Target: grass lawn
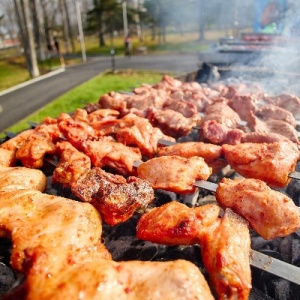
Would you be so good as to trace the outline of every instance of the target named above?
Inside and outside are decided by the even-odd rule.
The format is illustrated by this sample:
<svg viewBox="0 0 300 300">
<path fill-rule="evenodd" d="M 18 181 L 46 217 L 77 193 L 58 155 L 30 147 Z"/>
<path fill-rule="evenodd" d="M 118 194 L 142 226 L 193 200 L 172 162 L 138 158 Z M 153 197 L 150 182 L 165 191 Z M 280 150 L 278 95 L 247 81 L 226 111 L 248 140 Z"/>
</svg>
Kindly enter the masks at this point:
<svg viewBox="0 0 300 300">
<path fill-rule="evenodd" d="M 61 112 L 69 113 L 73 111 L 77 108 L 83 108 L 86 104 L 97 102 L 100 96 L 111 91 L 131 91 L 134 87 L 138 87 L 143 83 L 153 84 L 161 80 L 162 74 L 157 72 L 143 71 L 128 70 L 125 72 L 119 72 L 115 74 L 108 72 L 99 75 L 64 94 L 28 117 L 8 128 L 4 131 L 18 132 L 29 128 L 28 121 L 40 123 L 45 117 L 50 116 L 54 118 L 58 117 Z M 5 137 L 4 132 L 0 133 L 0 137 Z"/>
</svg>

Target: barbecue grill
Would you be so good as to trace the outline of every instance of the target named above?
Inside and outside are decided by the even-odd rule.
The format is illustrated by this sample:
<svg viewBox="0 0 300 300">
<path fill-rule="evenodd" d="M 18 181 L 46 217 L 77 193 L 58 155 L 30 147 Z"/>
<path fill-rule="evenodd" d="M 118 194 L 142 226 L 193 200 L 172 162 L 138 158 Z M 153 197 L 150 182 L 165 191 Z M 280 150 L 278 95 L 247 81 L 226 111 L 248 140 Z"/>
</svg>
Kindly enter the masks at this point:
<svg viewBox="0 0 300 300">
<path fill-rule="evenodd" d="M 103 224 L 103 240 L 106 246 L 111 253 L 114 260 L 119 261 L 123 260 L 161 261 L 179 259 L 185 259 L 191 261 L 197 265 L 208 280 L 208 275 L 202 262 L 199 246 L 165 246 L 139 240 L 135 237 L 136 231 L 136 225 L 143 211 L 137 211 L 132 218 L 124 223 L 114 226 Z M 276 299 L 300 299 L 300 286 L 280 277 L 271 274 L 263 269 L 252 267 L 252 282 L 253 286 L 250 296 L 251 300 Z M 252 231 L 251 235 L 252 241 L 252 249 L 288 263 L 300 268 L 300 231 L 287 237 L 266 241 Z M 181 81 L 195 81 L 208 84 L 222 80 L 227 81 L 245 80 L 245 74 L 247 80 L 253 80 L 258 72 L 262 78 L 270 74 L 271 70 L 255 70 L 251 67 L 247 70 L 234 68 L 230 65 L 224 66 L 218 66 L 212 63 L 204 63 L 199 70 L 180 77 Z M 161 190 L 155 190 L 155 201 L 151 203 L 150 207 L 160 206 L 172 200 L 177 200 L 191 207 L 208 203 L 215 203 L 214 193 L 208 190 L 199 188 L 193 195 L 181 195 Z M 8 239 L 1 239 L 0 256 L 2 257 L 0 265 L 0 274 L 1 286 L 0 293 L 4 293 L 12 287 L 18 284 L 22 277 L 9 268 L 9 262 L 10 250 L 12 245 Z M 48 176 L 48 183 L 46 193 L 63 196 L 71 199 L 78 200 L 69 190 L 58 184 L 53 184 L 51 179 L 54 168 L 53 164 L 46 162 L 43 168 L 44 173 Z M 290 196 L 298 207 L 300 204 L 300 184 L 298 180 L 292 180 L 287 188 L 279 190 Z M 220 173 L 210 176 L 209 182 L 218 183 L 223 176 L 234 178 L 239 175 L 226 166 Z M 188 141 L 197 140 L 199 132 L 195 129 L 187 136 L 177 141 Z M 291 79 L 284 79 L 294 81 L 297 75 L 291 74 Z M 296 170 L 300 171 L 299 165 Z M 299 73 L 296 78 L 300 78 Z"/>
</svg>

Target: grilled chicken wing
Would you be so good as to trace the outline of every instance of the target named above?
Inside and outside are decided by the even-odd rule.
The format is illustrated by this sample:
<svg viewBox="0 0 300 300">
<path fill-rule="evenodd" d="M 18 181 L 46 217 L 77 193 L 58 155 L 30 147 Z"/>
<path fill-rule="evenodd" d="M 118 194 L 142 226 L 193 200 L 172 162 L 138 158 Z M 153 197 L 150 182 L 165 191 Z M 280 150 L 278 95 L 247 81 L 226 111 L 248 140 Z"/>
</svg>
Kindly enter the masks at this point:
<svg viewBox="0 0 300 300">
<path fill-rule="evenodd" d="M 2 166 L 11 167 L 15 165 L 16 161 L 15 155 L 15 151 L 2 148 L 0 148 L 0 166 Z"/>
<path fill-rule="evenodd" d="M 25 300 L 54 300 L 58 299 L 79 300 L 117 299 L 122 300 L 175 300 L 214 300 L 209 287 L 203 276 L 197 267 L 189 261 L 181 260 L 166 262 L 131 261 L 121 262 L 116 262 L 102 258 L 101 255 L 97 255 L 93 252 L 79 253 L 70 253 L 68 262 L 61 260 L 59 254 L 54 254 L 33 249 L 35 251 L 27 251 L 27 260 L 32 267 L 29 270 L 23 289 L 28 291 Z M 13 294 L 10 299 L 15 299 Z"/>
<path fill-rule="evenodd" d="M 43 165 L 44 156 L 47 154 L 55 154 L 56 148 L 53 142 L 43 133 L 33 132 L 33 134 L 27 139 L 26 143 L 22 144 L 18 149 L 16 153 L 16 159 L 20 160 L 23 166 L 30 168 L 35 168 L 37 169 L 42 167 Z"/>
<path fill-rule="evenodd" d="M 83 201 L 92 203 L 102 215 L 105 222 L 111 225 L 126 221 L 132 216 L 136 209 L 147 205 L 154 200 L 154 192 L 147 181 L 131 176 L 126 179 L 123 176 L 110 174 L 97 167 L 96 167 L 88 171 L 71 185 L 72 192 Z"/>
<path fill-rule="evenodd" d="M 21 189 L 32 189 L 40 191 L 44 191 L 47 183 L 47 179 L 41 170 L 36 170 L 23 167 L 6 167 L 0 166 L 0 193 L 4 191 L 15 191 Z M 1 201 L 0 204 L 1 207 Z"/>
<path fill-rule="evenodd" d="M 70 187 L 72 183 L 77 181 L 83 174 L 91 168 L 91 162 L 89 157 L 82 152 L 79 151 L 68 142 L 67 141 L 64 141 L 56 143 L 56 148 L 60 155 L 60 159 L 58 164 L 54 171 L 52 178 L 52 182 L 58 182 L 66 186 Z"/>
<path fill-rule="evenodd" d="M 218 172 L 227 165 L 227 161 L 219 159 L 223 156 L 223 151 L 221 146 L 207 143 L 199 142 L 186 142 L 184 143 L 180 143 L 166 147 L 162 147 L 158 152 L 158 156 L 171 156 L 175 155 L 188 158 L 194 156 L 203 157 L 208 166 L 212 168 L 214 173 Z"/>
<path fill-rule="evenodd" d="M 204 265 L 208 272 L 212 283 L 218 295 L 218 299 L 231 300 L 247 300 L 248 298 L 251 287 L 250 252 L 250 236 L 247 222 L 242 218 L 229 209 L 227 209 L 222 219 L 201 235 L 201 239 L 200 243 L 202 256 Z"/>
<path fill-rule="evenodd" d="M 0 192 L 0 211 L 1 237 L 10 234 L 14 245 L 11 257 L 11 264 L 17 270 L 22 271 L 25 249 L 41 245 L 51 250 L 52 248 L 57 247 L 63 248 L 72 245 L 78 248 L 97 244 L 101 237 L 102 229 L 100 216 L 94 207 L 87 203 L 82 203 L 60 197 L 44 194 L 36 190 L 26 189 L 21 190 L 5 191 Z"/>
<path fill-rule="evenodd" d="M 35 129 L 29 129 L 22 132 L 0 145 L 1 148 L 13 151 L 16 151 L 20 146 L 21 145 L 26 142 L 27 139 L 33 134 L 34 130 Z"/>
<path fill-rule="evenodd" d="M 296 231 L 300 226 L 300 219 L 297 206 L 294 203 L 289 197 L 277 191 L 270 189 L 263 181 L 256 179 L 245 179 L 241 178 L 233 180 L 224 178 L 219 184 L 216 191 L 216 198 L 219 204 L 223 207 L 228 207 L 248 220 L 252 228 L 265 239 L 273 239 L 273 238 L 286 236 Z"/>
<path fill-rule="evenodd" d="M 185 158 L 178 156 L 163 156 L 161 157 L 153 158 L 141 164 L 137 169 L 138 177 L 148 181 L 154 189 L 162 189 L 179 193 L 191 193 L 195 191 L 196 187 L 193 185 L 196 180 L 206 180 L 212 174 L 212 169 L 207 165 L 202 157 L 197 157 Z"/>
<path fill-rule="evenodd" d="M 243 176 L 259 179 L 265 181 L 270 187 L 284 187 L 289 183 L 290 179 L 288 176 L 290 172 L 294 171 L 297 162 L 299 158 L 299 152 L 294 143 L 287 141 L 278 141 L 280 142 L 268 143 L 244 143 L 236 145 L 223 145 L 224 154 L 226 159 L 233 169 Z"/>
<path fill-rule="evenodd" d="M 217 205 L 211 204 L 194 208 L 189 208 L 185 205 L 176 201 L 172 201 L 160 207 L 154 208 L 143 215 L 139 220 L 137 226 L 137 237 L 140 239 L 150 241 L 156 243 L 168 245 L 191 245 L 199 242 L 200 233 L 216 221 L 220 213 L 220 209 Z"/>
</svg>

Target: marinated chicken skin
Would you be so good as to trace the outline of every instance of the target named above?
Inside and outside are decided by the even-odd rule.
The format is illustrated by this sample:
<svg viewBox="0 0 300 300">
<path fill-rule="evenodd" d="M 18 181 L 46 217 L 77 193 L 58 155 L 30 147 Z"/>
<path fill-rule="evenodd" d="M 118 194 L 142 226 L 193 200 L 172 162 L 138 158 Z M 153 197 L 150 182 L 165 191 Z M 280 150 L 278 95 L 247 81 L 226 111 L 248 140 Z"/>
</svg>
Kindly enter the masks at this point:
<svg viewBox="0 0 300 300">
<path fill-rule="evenodd" d="M 0 166 L 0 193 L 4 191 L 15 191 L 21 189 L 32 189 L 40 191 L 44 191 L 46 187 L 47 181 L 46 177 L 42 171 L 23 167 L 8 167 Z M 0 204 L 1 207 L 1 201 Z"/>
<path fill-rule="evenodd" d="M 131 176 L 126 179 L 122 176 L 118 175 L 114 175 L 103 170 L 100 168 L 96 167 L 90 170 L 89 170 L 76 181 L 72 183 L 71 188 L 72 192 L 83 201 L 91 203 L 101 214 L 105 222 L 111 225 L 115 225 L 121 222 L 128 220 L 133 214 L 137 208 L 145 207 L 154 200 L 154 192 L 148 182 L 137 177 Z"/>
<path fill-rule="evenodd" d="M 139 149 L 135 147 L 128 147 L 121 143 L 112 141 L 85 141 L 82 145 L 83 151 L 86 155 L 90 157 L 93 166 L 102 168 L 107 167 L 113 168 L 123 175 L 130 174 L 135 174 L 134 162 L 143 158 Z"/>
<path fill-rule="evenodd" d="M 16 159 L 20 160 L 25 167 L 38 169 L 43 166 L 44 158 L 45 154 L 55 154 L 56 148 L 54 143 L 49 139 L 47 135 L 43 133 L 34 132 L 26 141 L 27 142 L 23 144 L 16 150 Z"/>
<path fill-rule="evenodd" d="M 0 145 L 1 148 L 13 151 L 15 151 L 24 143 L 25 143 L 28 138 L 33 134 L 34 130 L 35 129 L 29 129 L 20 133 L 14 137 L 5 142 Z"/>
<path fill-rule="evenodd" d="M 0 166 L 2 166 L 11 167 L 15 165 L 16 161 L 15 155 L 15 151 L 2 148 L 0 148 Z"/>
<path fill-rule="evenodd" d="M 140 178 L 148 181 L 153 189 L 161 189 L 186 194 L 195 192 L 196 187 L 193 185 L 196 180 L 207 180 L 212 173 L 212 169 L 207 165 L 202 157 L 195 157 L 186 158 L 178 156 L 163 156 L 159 157 L 153 158 L 139 165 L 137 169 L 137 176 Z"/>
<path fill-rule="evenodd" d="M 14 246 L 11 257 L 11 265 L 17 270 L 22 271 L 25 249 L 41 245 L 49 249 L 56 247 L 62 248 L 72 245 L 78 248 L 95 244 L 97 244 L 101 236 L 102 230 L 101 219 L 95 208 L 91 204 L 77 202 L 72 200 L 60 197 L 44 194 L 36 190 L 25 189 L 21 190 L 5 191 L 0 192 L 0 231 L 2 236 L 10 234 Z"/>
<path fill-rule="evenodd" d="M 300 226 L 300 219 L 297 206 L 294 203 L 292 199 L 280 192 L 270 189 L 265 182 L 257 179 L 249 179 L 239 178 L 234 180 L 223 178 L 219 184 L 216 191 L 216 198 L 219 204 L 225 208 L 230 208 L 237 213 L 245 218 L 256 232 L 266 240 L 273 239 L 277 237 L 281 237 L 286 236 L 296 231 Z"/>
<path fill-rule="evenodd" d="M 172 156 L 174 155 L 188 158 L 194 156 L 203 157 L 208 166 L 212 168 L 214 174 L 220 170 L 227 165 L 227 161 L 219 159 L 223 156 L 223 151 L 221 146 L 207 143 L 199 142 L 183 142 L 185 143 L 180 143 L 166 147 L 161 147 L 158 152 L 157 156 Z"/>
<path fill-rule="evenodd" d="M 290 182 L 289 173 L 295 170 L 296 164 L 299 158 L 299 152 L 296 146 L 292 142 L 286 141 L 278 141 L 280 142 L 268 143 L 244 143 L 236 145 L 228 145 L 226 144 L 222 146 L 224 153 L 226 159 L 233 169 L 243 176 L 249 178 L 256 178 L 265 181 L 270 187 L 284 187 Z"/>
<path fill-rule="evenodd" d="M 213 300 L 208 284 L 199 270 L 193 263 L 183 260 L 179 260 L 164 262 L 132 261 L 117 262 L 105 259 L 93 252 L 82 253 L 80 258 L 78 258 L 78 253 L 71 252 L 67 261 L 61 261 L 59 254 L 47 253 L 33 249 L 34 251 L 27 253 L 27 259 L 30 265 L 32 266 L 27 274 L 27 279 L 23 288 L 27 290 L 27 296 L 23 300 L 54 300 L 58 299 L 79 300 L 91 300 L 108 299 L 131 300 L 175 300 Z M 52 276 L 48 276 L 50 271 Z"/>
<path fill-rule="evenodd" d="M 137 232 L 136 234 L 139 239 L 150 241 L 154 243 L 169 245 L 191 245 L 199 242 L 199 237 L 202 231 L 208 229 L 206 228 L 217 221 L 221 209 L 217 205 L 211 204 L 194 208 L 190 208 L 183 204 L 176 201 L 172 201 L 160 207 L 154 208 L 142 215 L 137 224 Z"/>
<path fill-rule="evenodd" d="M 152 126 L 150 122 L 147 119 L 136 116 L 134 116 L 134 120 L 135 120 L 133 125 L 129 127 L 121 128 L 116 132 L 116 140 L 126 145 L 138 147 L 141 151 L 141 153 L 149 158 L 153 157 L 157 153 L 158 149 L 158 140 L 163 138 L 167 140 L 176 142 L 174 138 L 164 135 L 160 129 Z M 122 119 L 128 118 L 129 114 Z"/>
<path fill-rule="evenodd" d="M 204 265 L 209 274 L 210 279 L 215 289 L 220 300 L 247 300 L 248 298 L 251 287 L 250 250 L 250 235 L 247 222 L 242 218 L 229 209 L 226 209 L 225 213 L 221 220 L 201 235 L 201 239 L 200 243 L 202 256 Z"/>
</svg>

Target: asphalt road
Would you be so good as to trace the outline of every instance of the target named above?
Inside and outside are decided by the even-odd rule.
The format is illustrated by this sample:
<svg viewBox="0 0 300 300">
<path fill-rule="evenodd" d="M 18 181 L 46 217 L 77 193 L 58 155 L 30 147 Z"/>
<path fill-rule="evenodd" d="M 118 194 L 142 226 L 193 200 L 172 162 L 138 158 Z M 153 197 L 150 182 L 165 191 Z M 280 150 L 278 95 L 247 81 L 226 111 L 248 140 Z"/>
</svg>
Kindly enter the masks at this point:
<svg viewBox="0 0 300 300">
<path fill-rule="evenodd" d="M 13 89 L 0 94 L 0 132 L 24 118 L 69 90 L 99 74 L 104 71 L 112 68 L 111 57 L 94 57 L 88 59 L 86 63 L 76 65 L 67 67 L 64 71 L 37 81 L 30 81 L 24 86 Z M 115 65 L 117 70 L 128 69 L 159 70 L 157 71 L 170 71 L 182 73 L 189 73 L 197 70 L 199 61 L 197 54 L 173 54 L 167 55 L 154 56 L 150 55 L 126 57 L 115 57 Z"/>
</svg>

